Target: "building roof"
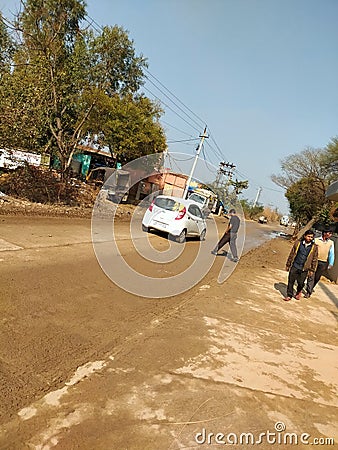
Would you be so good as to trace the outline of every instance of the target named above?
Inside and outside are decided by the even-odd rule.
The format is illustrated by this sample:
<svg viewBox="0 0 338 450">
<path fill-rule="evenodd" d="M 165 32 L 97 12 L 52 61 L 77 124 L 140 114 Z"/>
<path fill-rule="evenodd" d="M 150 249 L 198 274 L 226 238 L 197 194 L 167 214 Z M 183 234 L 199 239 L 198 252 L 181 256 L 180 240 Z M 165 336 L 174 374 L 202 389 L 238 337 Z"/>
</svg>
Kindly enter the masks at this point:
<svg viewBox="0 0 338 450">
<path fill-rule="evenodd" d="M 334 201 L 338 201 L 338 180 L 334 182 L 328 187 L 328 188 L 326 192 L 326 197 L 330 200 Z"/>
</svg>

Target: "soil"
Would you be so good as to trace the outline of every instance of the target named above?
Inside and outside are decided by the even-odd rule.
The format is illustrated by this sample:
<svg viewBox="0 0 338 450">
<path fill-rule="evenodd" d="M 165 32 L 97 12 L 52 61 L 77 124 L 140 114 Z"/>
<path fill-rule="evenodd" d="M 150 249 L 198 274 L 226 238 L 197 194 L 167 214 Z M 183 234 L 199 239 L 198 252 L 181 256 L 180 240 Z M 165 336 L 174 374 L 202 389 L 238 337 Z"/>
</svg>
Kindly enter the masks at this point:
<svg viewBox="0 0 338 450">
<path fill-rule="evenodd" d="M 333 436 L 336 429 L 337 387 L 336 307 L 337 287 L 325 282 L 310 301 L 284 303 L 287 274 L 284 267 L 291 243 L 283 238 L 272 239 L 243 256 L 232 275 L 222 285 L 215 282 L 224 258 L 217 258 L 212 268 L 199 284 L 184 294 L 164 299 L 141 298 L 121 290 L 106 277 L 96 260 L 91 243 L 89 213 L 72 208 L 55 208 L 2 198 L 0 217 L 3 240 L 18 248 L 1 251 L 0 326 L 0 411 L 1 415 L 0 448 L 18 450 L 29 448 L 50 449 L 102 449 L 155 450 L 193 447 L 196 443 L 193 438 L 203 427 L 215 431 L 242 432 L 272 430 L 277 421 L 286 422 L 288 431 L 308 432 L 313 436 Z M 127 256 L 135 251 L 126 239 L 121 247 Z M 150 236 L 159 248 L 165 248 L 166 243 L 156 236 Z M 121 222 L 131 214 L 132 207 L 125 206 Z M 187 246 L 187 259 L 193 246 Z"/>
<path fill-rule="evenodd" d="M 95 201 L 98 194 L 97 190 L 91 191 L 91 198 L 85 203 L 79 206 L 72 206 L 61 204 L 46 204 L 33 202 L 20 198 L 15 198 L 15 197 L 2 194 L 0 197 L 0 215 L 21 216 L 55 217 L 87 218 L 91 218 Z M 118 205 L 118 211 L 117 216 L 123 220 L 128 220 L 135 209 L 135 205 L 123 204 Z"/>
</svg>

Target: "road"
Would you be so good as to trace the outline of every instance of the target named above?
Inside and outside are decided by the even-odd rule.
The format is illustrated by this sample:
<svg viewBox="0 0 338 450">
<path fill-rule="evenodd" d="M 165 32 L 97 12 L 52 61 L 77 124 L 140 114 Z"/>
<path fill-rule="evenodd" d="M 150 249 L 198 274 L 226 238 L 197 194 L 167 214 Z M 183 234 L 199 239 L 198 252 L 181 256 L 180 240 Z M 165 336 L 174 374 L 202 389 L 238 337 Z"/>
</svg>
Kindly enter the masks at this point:
<svg viewBox="0 0 338 450">
<path fill-rule="evenodd" d="M 1 268 L 0 303 L 2 324 L 0 333 L 1 351 L 1 393 L 0 410 L 3 422 L 33 400 L 62 385 L 79 366 L 92 359 L 96 359 L 120 346 L 132 336 L 149 326 L 152 320 L 168 314 L 193 295 L 194 290 L 167 299 L 144 298 L 125 291 L 117 286 L 105 275 L 96 259 L 91 242 L 90 221 L 85 219 L 40 218 L 32 217 L 1 217 L 1 247 L 0 260 Z M 268 239 L 273 228 L 247 221 L 244 253 Z M 120 222 L 115 230 L 123 253 L 127 259 L 135 259 L 135 251 L 129 239 L 129 223 Z M 199 243 L 189 242 L 178 267 L 187 265 Z M 199 285 L 206 284 L 216 277 L 224 258 L 220 258 Z M 151 240 L 158 249 L 166 249 L 168 242 L 163 236 L 151 235 Z M 136 265 L 136 269 L 141 270 L 143 264 L 141 259 Z M 217 219 L 221 228 L 225 226 L 225 220 Z"/>
<path fill-rule="evenodd" d="M 284 267 L 290 244 L 282 239 L 271 240 L 256 249 L 252 248 L 270 237 L 275 227 L 248 222 L 243 256 L 237 266 L 223 256 L 215 258 L 208 273 L 192 287 L 175 296 L 161 298 L 133 295 L 114 284 L 101 269 L 91 245 L 90 221 L 78 220 L 1 217 L 1 317 L 0 340 L 1 409 L 0 450 L 71 450 L 160 450 L 217 446 L 215 439 L 239 444 L 233 448 L 243 448 L 239 439 L 250 439 L 265 448 L 273 448 L 271 437 L 277 434 L 284 450 L 305 449 L 316 440 L 325 448 L 330 448 L 337 429 L 338 358 L 336 316 L 338 286 L 320 282 L 311 300 L 284 302 L 287 276 Z M 119 264 L 123 260 L 147 276 L 150 289 L 155 279 L 169 277 L 197 262 L 197 247 L 208 259 L 215 237 L 209 234 L 205 242 L 189 241 L 186 246 L 170 244 L 164 237 L 136 232 L 133 244 L 128 237 L 129 224 L 119 223 L 114 231 L 119 246 L 115 255 L 109 252 L 112 229 L 107 236 L 95 235 L 100 247 L 104 240 L 103 263 Z M 181 252 L 174 261 L 163 264 L 141 260 L 136 249 L 147 248 L 148 237 L 157 258 L 172 256 L 172 252 Z M 225 266 L 229 268 L 226 282 L 220 284 L 216 281 Z M 220 230 L 224 228 L 224 219 L 217 218 Z M 290 443 L 290 432 L 298 442 Z M 305 432 L 308 442 L 300 441 Z M 182 287 L 173 279 L 173 287 Z M 122 277 L 129 278 L 130 269 Z"/>
</svg>

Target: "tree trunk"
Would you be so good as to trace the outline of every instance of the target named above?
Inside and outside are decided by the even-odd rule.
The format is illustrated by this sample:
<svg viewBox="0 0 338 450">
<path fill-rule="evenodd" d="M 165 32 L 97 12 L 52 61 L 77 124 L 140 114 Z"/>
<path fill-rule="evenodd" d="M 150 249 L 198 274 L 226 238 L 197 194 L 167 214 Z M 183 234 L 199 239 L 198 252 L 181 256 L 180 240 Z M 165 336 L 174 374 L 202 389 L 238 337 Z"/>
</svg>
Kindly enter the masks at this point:
<svg viewBox="0 0 338 450">
<path fill-rule="evenodd" d="M 291 239 L 293 241 L 299 240 L 307 230 L 311 229 L 313 225 L 318 219 L 318 217 L 314 217 L 303 227 L 299 229 L 300 228 L 296 227 L 295 228 L 293 235 Z"/>
</svg>

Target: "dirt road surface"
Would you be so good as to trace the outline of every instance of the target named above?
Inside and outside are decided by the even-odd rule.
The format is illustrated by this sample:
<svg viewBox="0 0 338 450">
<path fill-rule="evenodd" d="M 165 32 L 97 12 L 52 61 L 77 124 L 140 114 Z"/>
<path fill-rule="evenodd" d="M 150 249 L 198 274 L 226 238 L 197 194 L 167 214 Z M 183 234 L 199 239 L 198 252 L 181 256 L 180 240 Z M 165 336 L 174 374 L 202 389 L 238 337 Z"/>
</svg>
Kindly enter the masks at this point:
<svg viewBox="0 0 338 450">
<path fill-rule="evenodd" d="M 105 449 L 152 450 L 188 448 L 218 448 L 229 437 L 236 448 L 242 448 L 244 439 L 262 441 L 261 448 L 295 448 L 286 433 L 293 433 L 292 440 L 298 439 L 297 448 L 305 448 L 316 439 L 323 439 L 321 448 L 333 448 L 329 439 L 335 438 L 337 443 L 337 360 L 337 285 L 321 282 L 312 298 L 284 303 L 287 274 L 283 269 L 290 244 L 281 238 L 269 240 L 275 227 L 248 223 L 244 255 L 226 283 L 218 284 L 216 279 L 225 258 L 218 257 L 207 275 L 195 287 L 180 295 L 167 298 L 142 298 L 124 291 L 110 281 L 96 260 L 91 243 L 90 220 L 84 219 L 13 217 L 1 217 L 0 253 L 1 283 L 0 375 L 1 379 L 0 406 L 1 420 L 0 449 Z M 121 249 L 126 258 L 133 259 L 133 250 L 128 238 L 128 224 L 122 222 L 119 229 Z M 189 243 L 182 257 L 184 265 L 193 256 L 196 242 Z M 165 250 L 168 244 L 162 236 L 149 237 L 158 249 Z M 136 266 L 142 271 L 142 262 L 135 261 Z M 273 432 L 280 443 L 273 443 Z M 241 433 L 252 433 L 241 438 Z"/>
</svg>

